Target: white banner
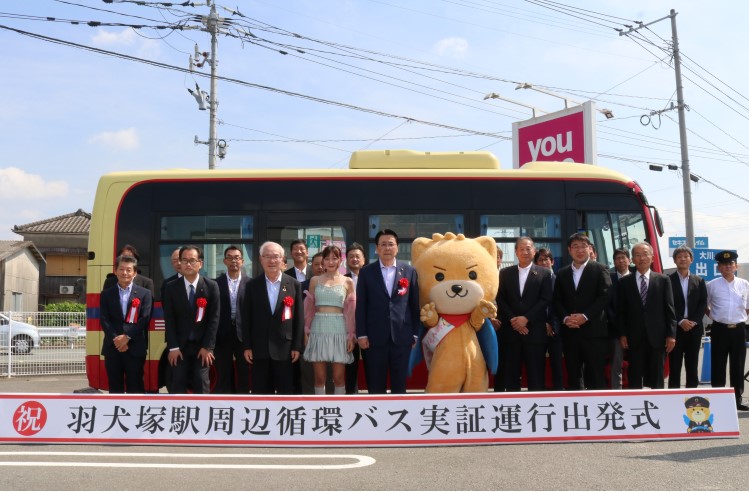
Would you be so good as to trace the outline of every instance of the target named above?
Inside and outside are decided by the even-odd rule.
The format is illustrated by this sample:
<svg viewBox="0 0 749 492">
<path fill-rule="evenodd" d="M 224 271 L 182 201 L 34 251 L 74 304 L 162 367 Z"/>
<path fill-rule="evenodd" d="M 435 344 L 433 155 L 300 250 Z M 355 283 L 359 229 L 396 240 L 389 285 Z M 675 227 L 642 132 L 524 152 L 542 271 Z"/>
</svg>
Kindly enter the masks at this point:
<svg viewBox="0 0 749 492">
<path fill-rule="evenodd" d="M 274 447 L 419 446 L 522 443 L 723 438 L 738 438 L 740 434 L 733 390 L 729 387 L 700 389 L 518 393 L 373 395 L 349 396 L 294 396 L 212 395 L 0 394 L 0 443 L 134 444 L 211 445 Z"/>
</svg>

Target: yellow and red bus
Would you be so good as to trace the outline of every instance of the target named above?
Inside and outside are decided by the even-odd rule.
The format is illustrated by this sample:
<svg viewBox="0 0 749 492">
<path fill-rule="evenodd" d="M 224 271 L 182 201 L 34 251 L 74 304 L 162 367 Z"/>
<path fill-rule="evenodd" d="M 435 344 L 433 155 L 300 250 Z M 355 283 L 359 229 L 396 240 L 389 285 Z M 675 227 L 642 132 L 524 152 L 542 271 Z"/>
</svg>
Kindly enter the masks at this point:
<svg viewBox="0 0 749 492">
<path fill-rule="evenodd" d="M 107 389 L 106 372 L 100 355 L 103 336 L 99 320 L 99 298 L 105 276 L 112 272 L 117 249 L 127 243 L 139 249 L 141 274 L 152 278 L 157 288 L 154 313 L 149 330 L 149 352 L 145 370 L 146 390 L 156 391 L 165 384 L 166 362 L 163 313 L 158 290 L 163 280 L 174 274 L 169 257 L 174 249 L 186 244 L 197 244 L 205 250 L 204 275 L 214 278 L 224 271 L 223 250 L 230 244 L 243 249 L 246 275 L 259 274 L 258 246 L 269 239 L 287 247 L 293 239 L 305 239 L 311 255 L 331 243 L 346 245 L 356 241 L 368 248 L 368 261 L 374 261 L 376 231 L 389 227 L 400 235 L 399 258 L 409 260 L 412 239 L 450 231 L 471 237 L 486 235 L 494 237 L 504 253 L 504 264 L 514 264 L 514 241 L 520 236 L 531 236 L 538 246 L 552 250 L 557 268 L 569 262 L 565 241 L 573 232 L 586 231 L 597 249 L 599 261 L 613 266 L 613 250 L 645 240 L 655 247 L 654 271 L 663 270 L 656 237 L 663 233 L 657 211 L 649 205 L 639 185 L 630 178 L 606 168 L 584 164 L 535 162 L 518 169 L 501 169 L 498 160 L 489 152 L 434 153 L 407 151 L 366 151 L 353 153 L 348 169 L 174 170 L 109 173 L 100 179 L 93 209 L 89 241 L 87 287 L 87 341 L 86 364 L 89 383 L 94 388 Z M 409 386 L 424 388 L 425 370 L 415 372 Z"/>
</svg>

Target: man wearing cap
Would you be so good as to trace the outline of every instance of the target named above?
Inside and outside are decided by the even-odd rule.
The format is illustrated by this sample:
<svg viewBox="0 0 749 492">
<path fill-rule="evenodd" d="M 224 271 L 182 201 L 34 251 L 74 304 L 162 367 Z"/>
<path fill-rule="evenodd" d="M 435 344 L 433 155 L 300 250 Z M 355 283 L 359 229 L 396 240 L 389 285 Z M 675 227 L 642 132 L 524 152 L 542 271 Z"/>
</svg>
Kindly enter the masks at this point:
<svg viewBox="0 0 749 492">
<path fill-rule="evenodd" d="M 711 355 L 712 359 L 711 374 L 712 387 L 724 387 L 726 382 L 726 363 L 728 358 L 729 366 L 730 382 L 735 392 L 737 410 L 749 411 L 749 406 L 743 404 L 742 399 L 744 380 L 743 376 L 746 352 L 745 341 L 746 322 L 749 311 L 749 281 L 735 276 L 737 255 L 735 251 L 721 251 L 715 257 L 721 277 L 715 279 L 707 284 L 708 296 L 708 315 L 713 321 L 711 331 Z"/>
</svg>

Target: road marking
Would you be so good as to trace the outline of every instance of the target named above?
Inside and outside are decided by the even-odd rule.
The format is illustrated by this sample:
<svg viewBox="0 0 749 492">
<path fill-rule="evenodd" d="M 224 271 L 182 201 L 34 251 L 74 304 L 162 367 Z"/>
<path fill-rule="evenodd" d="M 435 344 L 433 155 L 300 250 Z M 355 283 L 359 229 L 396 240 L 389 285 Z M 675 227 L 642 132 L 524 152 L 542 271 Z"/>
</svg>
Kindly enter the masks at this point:
<svg viewBox="0 0 749 492">
<path fill-rule="evenodd" d="M 327 464 L 312 464 L 308 463 L 290 464 L 235 464 L 219 463 L 213 464 L 191 463 L 153 463 L 91 462 L 24 461 L 0 461 L 0 466 L 36 466 L 59 467 L 137 468 L 234 469 L 315 469 L 322 470 L 359 468 L 372 465 L 377 461 L 373 458 L 361 455 L 315 454 L 231 454 L 187 453 L 183 454 L 167 453 L 132 453 L 58 452 L 0 452 L 0 456 L 69 457 L 90 457 L 105 458 L 109 457 L 164 458 L 176 459 L 185 458 L 213 459 L 222 458 L 266 459 L 285 460 L 353 460 L 353 463 Z"/>
</svg>

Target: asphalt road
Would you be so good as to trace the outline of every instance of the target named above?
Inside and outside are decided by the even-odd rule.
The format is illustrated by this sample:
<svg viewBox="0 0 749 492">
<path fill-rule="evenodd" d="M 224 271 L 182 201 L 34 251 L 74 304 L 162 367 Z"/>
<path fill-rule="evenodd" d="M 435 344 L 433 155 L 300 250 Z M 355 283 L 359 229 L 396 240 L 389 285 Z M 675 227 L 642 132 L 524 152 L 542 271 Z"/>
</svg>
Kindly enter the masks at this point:
<svg viewBox="0 0 749 492">
<path fill-rule="evenodd" d="M 417 448 L 274 449 L 269 448 L 45 445 L 3 445 L 0 449 L 0 490 L 30 490 L 222 490 L 461 490 L 465 489 L 498 490 L 598 490 L 602 489 L 641 490 L 749 490 L 749 472 L 747 468 L 749 411 L 738 414 L 742 438 L 681 441 L 547 444 Z M 45 377 L 0 379 L 0 393 L 23 392 L 45 393 L 70 392 L 87 386 L 84 376 Z"/>
</svg>

